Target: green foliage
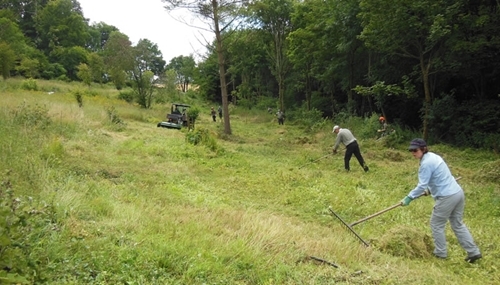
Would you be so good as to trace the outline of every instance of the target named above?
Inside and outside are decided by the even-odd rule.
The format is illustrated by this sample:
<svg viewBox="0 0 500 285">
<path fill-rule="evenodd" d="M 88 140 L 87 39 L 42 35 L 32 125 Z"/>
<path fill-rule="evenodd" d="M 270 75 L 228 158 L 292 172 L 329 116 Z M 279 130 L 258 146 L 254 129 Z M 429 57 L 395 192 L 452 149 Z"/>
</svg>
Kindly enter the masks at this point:
<svg viewBox="0 0 500 285">
<path fill-rule="evenodd" d="M 3 78 L 4 79 L 6 79 L 10 77 L 10 70 L 14 68 L 15 64 L 15 55 L 14 53 L 6 43 L 0 42 L 0 71 Z"/>
<path fill-rule="evenodd" d="M 308 111 L 305 105 L 303 105 L 302 108 L 294 110 L 287 111 L 286 116 L 286 120 L 290 122 L 291 121 L 303 128 L 305 132 L 309 133 L 313 133 L 317 132 L 322 129 L 326 126 L 331 126 L 330 120 L 326 119 L 322 117 L 322 113 L 318 110 L 314 108 Z"/>
<path fill-rule="evenodd" d="M 117 98 L 121 100 L 123 100 L 129 103 L 132 103 L 134 100 L 135 94 L 133 90 L 121 90 L 119 93 Z"/>
<path fill-rule="evenodd" d="M 48 114 L 48 110 L 47 107 L 38 105 L 31 106 L 24 102 L 23 103 L 16 108 L 17 109 L 10 111 L 13 117 L 13 121 L 17 124 L 23 126 L 27 128 L 37 128 L 44 129 L 48 127 L 52 122 L 52 120 Z"/>
<path fill-rule="evenodd" d="M 429 119 L 430 127 L 430 133 L 433 139 L 450 143 L 461 146 L 499 150 L 499 143 L 500 123 L 498 119 L 500 116 L 500 110 L 497 106 L 497 102 L 488 100 L 474 103 L 470 102 L 465 102 L 461 105 L 455 100 L 453 95 L 443 95 L 442 99 L 435 99 L 430 109 Z"/>
<path fill-rule="evenodd" d="M 83 106 L 83 92 L 80 90 L 76 90 L 72 92 L 74 93 L 73 94 L 78 104 L 79 108 L 82 108 Z"/>
<path fill-rule="evenodd" d="M 154 92 L 153 83 L 154 75 L 152 71 L 148 70 L 143 73 L 141 72 L 135 75 L 132 83 L 132 88 L 134 89 L 136 102 L 143 108 L 147 109 L 151 108 L 153 101 L 153 96 Z"/>
<path fill-rule="evenodd" d="M 78 68 L 77 77 L 81 80 L 88 86 L 90 86 L 92 82 L 92 73 L 88 65 L 84 63 L 82 63 L 78 65 L 77 70 Z"/>
<path fill-rule="evenodd" d="M 37 91 L 38 91 L 37 81 L 34 79 L 30 78 L 23 81 L 20 87 L 24 90 Z"/>
<path fill-rule="evenodd" d="M 38 59 L 23 58 L 20 64 L 16 69 L 27 78 L 38 78 L 40 75 L 39 69 L 40 67 L 40 63 Z"/>
<path fill-rule="evenodd" d="M 17 196 L 9 180 L 2 180 L 0 188 L 0 279 L 2 284 L 26 284 L 43 283 L 47 275 L 43 268 L 46 266 L 46 261 L 38 259 L 40 257 L 33 254 L 33 249 L 37 247 L 39 243 L 46 239 L 50 233 L 50 229 L 55 230 L 59 228 L 54 219 L 55 215 L 53 207 L 51 205 L 40 203 L 31 197 Z"/>
<path fill-rule="evenodd" d="M 189 122 L 189 129 L 194 129 L 194 124 L 195 126 L 196 121 L 200 115 L 200 108 L 193 106 L 187 110 L 187 114 Z"/>
<path fill-rule="evenodd" d="M 126 124 L 120 117 L 117 112 L 115 107 L 113 106 L 110 106 L 106 107 L 106 114 L 107 112 L 109 122 L 116 130 L 120 131 L 124 129 L 126 125 Z"/>
<path fill-rule="evenodd" d="M 66 78 L 67 78 L 65 75 L 67 71 L 63 65 L 59 63 L 53 63 L 46 65 L 43 70 L 42 68 L 41 76 L 46 79 Z M 62 81 L 66 81 L 65 79 Z"/>
<path fill-rule="evenodd" d="M 60 63 L 64 68 L 66 70 L 66 74 L 62 74 L 57 78 L 61 78 L 65 77 L 69 80 L 78 80 L 77 72 L 78 74 L 78 68 L 81 63 L 86 63 L 88 56 L 89 52 L 84 48 L 80 46 L 64 47 L 58 46 L 52 50 L 49 56 L 52 61 Z"/>
<path fill-rule="evenodd" d="M 218 146 L 217 140 L 216 139 L 214 135 L 207 129 L 198 129 L 196 130 L 192 130 L 187 132 L 186 135 L 186 141 L 191 144 L 196 145 L 202 145 L 206 147 L 212 151 L 216 153 L 222 152 L 222 148 Z"/>
</svg>

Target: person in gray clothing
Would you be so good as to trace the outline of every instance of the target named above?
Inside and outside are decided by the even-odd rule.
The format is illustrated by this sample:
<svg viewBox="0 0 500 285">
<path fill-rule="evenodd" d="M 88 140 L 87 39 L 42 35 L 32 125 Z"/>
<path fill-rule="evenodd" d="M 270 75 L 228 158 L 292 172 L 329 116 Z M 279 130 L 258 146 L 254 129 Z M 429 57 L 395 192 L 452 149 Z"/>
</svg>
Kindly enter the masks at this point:
<svg viewBox="0 0 500 285">
<path fill-rule="evenodd" d="M 444 259 L 447 258 L 447 249 L 445 231 L 447 221 L 450 221 L 451 227 L 461 246 L 467 253 L 466 262 L 473 263 L 482 257 L 479 249 L 475 243 L 467 227 L 462 221 L 465 203 L 465 198 L 463 190 L 451 173 L 447 165 L 439 155 L 428 151 L 427 144 L 423 139 L 417 138 L 410 142 L 409 150 L 415 158 L 420 160 L 420 164 L 418 176 L 419 181 L 417 185 L 401 202 L 401 206 L 408 206 L 412 200 L 422 195 L 431 195 L 435 202 L 430 221 L 431 228 L 435 246 L 433 253 L 436 257 Z"/>
<path fill-rule="evenodd" d="M 354 154 L 362 168 L 363 168 L 366 173 L 369 169 L 369 168 L 366 164 L 361 154 L 359 146 L 356 139 L 353 135 L 350 130 L 344 128 L 340 128 L 337 124 L 333 129 L 333 133 L 337 134 L 336 142 L 333 148 L 333 154 L 337 153 L 338 148 L 340 145 L 340 143 L 344 144 L 346 147 L 344 158 L 345 168 L 348 171 L 350 171 L 350 160 L 353 154 Z"/>
</svg>

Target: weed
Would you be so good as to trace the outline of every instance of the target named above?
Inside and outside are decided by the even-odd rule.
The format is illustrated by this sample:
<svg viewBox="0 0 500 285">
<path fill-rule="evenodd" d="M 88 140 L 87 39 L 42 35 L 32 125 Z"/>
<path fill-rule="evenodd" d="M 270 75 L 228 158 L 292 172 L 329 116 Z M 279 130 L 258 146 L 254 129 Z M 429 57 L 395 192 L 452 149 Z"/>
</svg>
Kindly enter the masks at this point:
<svg viewBox="0 0 500 285">
<path fill-rule="evenodd" d="M 2 284 L 31 284 L 45 281 L 44 262 L 38 259 L 36 255 L 33 255 L 33 250 L 42 239 L 53 230 L 57 230 L 58 226 L 53 219 L 54 215 L 53 208 L 49 205 L 39 207 L 32 197 L 28 197 L 16 196 L 9 180 L 4 180 L 0 185 L 0 273 Z"/>
<path fill-rule="evenodd" d="M 123 130 L 125 128 L 126 124 L 120 117 L 117 113 L 116 108 L 113 106 L 108 106 L 106 109 L 106 110 L 110 124 L 119 130 Z"/>
<path fill-rule="evenodd" d="M 38 106 L 40 105 L 31 106 L 25 102 L 12 111 L 13 119 L 14 117 L 14 122 L 20 125 L 31 128 L 36 127 L 43 129 L 50 125 L 52 121 L 48 114 L 48 109 L 44 106 Z"/>
</svg>

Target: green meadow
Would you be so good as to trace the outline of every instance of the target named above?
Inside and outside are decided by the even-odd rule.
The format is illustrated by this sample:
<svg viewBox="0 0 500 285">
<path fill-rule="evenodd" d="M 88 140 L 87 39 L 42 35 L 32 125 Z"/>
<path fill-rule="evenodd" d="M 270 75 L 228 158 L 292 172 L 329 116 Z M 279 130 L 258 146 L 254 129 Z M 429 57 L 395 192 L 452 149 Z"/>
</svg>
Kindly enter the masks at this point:
<svg viewBox="0 0 500 285">
<path fill-rule="evenodd" d="M 472 265 L 464 262 L 465 254 L 448 225 L 447 232 L 449 257 L 446 261 L 432 257 L 433 244 L 428 223 L 433 205 L 432 198 L 424 197 L 413 201 L 409 207 L 399 207 L 354 226 L 353 230 L 371 246 L 367 247 L 330 212 L 329 207 L 347 222 L 354 222 L 398 203 L 417 183 L 418 162 L 407 151 L 408 140 L 419 134 L 404 130 L 405 137 L 390 145 L 385 139 L 375 140 L 377 118 L 345 118 L 340 121 L 325 120 L 312 130 L 290 121 L 279 127 L 275 117 L 264 110 L 230 106 L 232 135 L 224 135 L 222 122 L 212 122 L 209 111 L 212 104 L 200 101 L 191 93 L 172 98 L 198 107 L 201 111 L 194 131 L 157 128 L 156 124 L 164 119 L 170 104 L 156 105 L 146 110 L 117 99 L 118 92 L 110 87 L 95 85 L 89 88 L 81 84 L 38 80 L 34 91 L 22 86 L 27 83 L 19 78 L 0 82 L 0 176 L 1 181 L 0 284 L 441 284 L 500 284 L 500 235 L 500 156 L 488 150 L 465 149 L 439 144 L 430 145 L 430 149 L 443 156 L 466 192 L 466 211 L 464 219 L 483 254 L 483 259 Z M 345 173 L 343 165 L 343 152 L 330 156 L 335 137 L 331 132 L 334 123 L 351 129 L 359 141 L 362 153 L 370 168 L 367 174 L 352 158 L 350 173 Z M 81 108 L 76 98 L 81 98 Z"/>
</svg>

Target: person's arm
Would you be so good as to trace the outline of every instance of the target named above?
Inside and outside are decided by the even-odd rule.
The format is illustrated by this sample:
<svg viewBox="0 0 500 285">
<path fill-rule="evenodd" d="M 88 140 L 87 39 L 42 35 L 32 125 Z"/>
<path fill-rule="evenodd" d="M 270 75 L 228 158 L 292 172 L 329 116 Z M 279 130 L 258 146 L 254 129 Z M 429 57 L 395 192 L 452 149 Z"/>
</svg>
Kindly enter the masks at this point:
<svg viewBox="0 0 500 285">
<path fill-rule="evenodd" d="M 419 181 L 417 185 L 414 189 L 410 191 L 408 195 L 404 198 L 401 201 L 402 206 L 408 206 L 412 200 L 424 194 L 427 188 L 432 174 L 431 171 L 430 167 L 424 163 L 422 163 L 419 169 L 419 173 L 418 175 Z"/>
<path fill-rule="evenodd" d="M 340 147 L 341 138 L 342 134 L 340 133 L 338 133 L 336 139 L 335 144 L 333 148 L 333 152 L 337 152 L 339 145 Z"/>
</svg>

